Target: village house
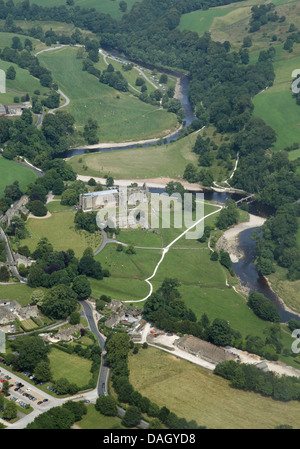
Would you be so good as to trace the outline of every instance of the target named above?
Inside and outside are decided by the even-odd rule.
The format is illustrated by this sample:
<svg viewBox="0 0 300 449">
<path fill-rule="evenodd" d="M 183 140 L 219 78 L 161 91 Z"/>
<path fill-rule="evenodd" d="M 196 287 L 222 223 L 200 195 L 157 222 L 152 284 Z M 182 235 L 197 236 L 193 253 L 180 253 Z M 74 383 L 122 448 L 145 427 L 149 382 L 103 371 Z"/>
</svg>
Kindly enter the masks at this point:
<svg viewBox="0 0 300 449">
<path fill-rule="evenodd" d="M 3 221 L 6 225 L 10 225 L 10 223 L 13 217 L 16 216 L 20 217 L 20 212 L 26 215 L 27 213 L 28 215 L 29 211 L 26 207 L 27 202 L 28 204 L 29 198 L 27 195 L 23 195 L 20 199 L 13 204 L 11 208 L 8 209 L 4 216 L 3 216 L 1 221 Z"/>
<path fill-rule="evenodd" d="M 32 104 L 29 102 L 23 102 L 25 103 L 21 103 L 6 105 L 4 105 L 4 107 L 6 111 L 6 116 L 21 116 L 24 110 L 32 107 Z"/>
<path fill-rule="evenodd" d="M 41 334 L 40 335 L 44 340 L 50 343 L 55 343 L 61 341 L 73 341 L 75 337 L 75 335 L 79 332 L 82 327 L 82 324 L 78 324 L 68 328 L 61 328 L 57 333 L 53 333 Z"/>
</svg>

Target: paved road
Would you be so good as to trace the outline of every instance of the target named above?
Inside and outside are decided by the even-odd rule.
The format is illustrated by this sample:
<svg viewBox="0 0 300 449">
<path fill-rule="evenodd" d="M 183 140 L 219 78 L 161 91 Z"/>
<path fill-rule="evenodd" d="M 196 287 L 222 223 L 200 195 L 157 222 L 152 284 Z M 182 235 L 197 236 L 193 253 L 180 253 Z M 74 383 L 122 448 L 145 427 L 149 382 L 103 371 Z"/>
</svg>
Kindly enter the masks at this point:
<svg viewBox="0 0 300 449">
<path fill-rule="evenodd" d="M 98 380 L 97 390 L 98 396 L 100 396 L 107 392 L 107 385 L 109 373 L 109 368 L 104 365 L 105 359 L 105 343 L 106 339 L 99 331 L 93 315 L 93 309 L 90 303 L 86 301 L 82 301 L 82 304 L 90 329 L 96 337 L 100 346 L 102 350 L 102 360 L 101 367 Z"/>
<path fill-rule="evenodd" d="M 7 261 L 9 265 L 9 267 L 12 272 L 13 276 L 17 277 L 20 281 L 22 283 L 26 283 L 26 282 L 23 277 L 21 277 L 17 269 L 13 254 L 7 237 L 5 233 L 1 227 L 0 228 L 0 232 L 1 240 L 3 240 L 6 244 L 6 249 Z"/>
</svg>

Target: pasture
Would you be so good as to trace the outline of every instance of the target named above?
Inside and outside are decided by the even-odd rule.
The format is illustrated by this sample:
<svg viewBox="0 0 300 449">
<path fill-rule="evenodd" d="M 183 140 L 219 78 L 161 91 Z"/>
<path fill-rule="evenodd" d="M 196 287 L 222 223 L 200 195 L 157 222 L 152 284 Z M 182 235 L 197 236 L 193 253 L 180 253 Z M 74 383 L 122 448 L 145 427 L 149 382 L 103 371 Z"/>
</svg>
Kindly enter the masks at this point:
<svg viewBox="0 0 300 449">
<path fill-rule="evenodd" d="M 99 137 L 101 142 L 116 142 L 157 137 L 162 137 L 177 128 L 177 119 L 175 115 L 159 108 L 142 102 L 130 93 L 119 92 L 105 84 L 100 83 L 94 76 L 82 71 L 82 61 L 76 58 L 77 50 L 69 47 L 39 55 L 40 63 L 51 71 L 60 88 L 70 99 L 70 105 L 65 108 L 75 117 L 77 130 L 82 131 L 89 118 L 95 119 L 99 126 Z"/>
<path fill-rule="evenodd" d="M 15 181 L 19 181 L 20 190 L 25 191 L 27 185 L 32 182 L 36 180 L 37 176 L 35 172 L 13 161 L 8 160 L 1 156 L 0 157 L 0 196 L 3 196 L 5 187 L 12 184 Z M 1 99 L 1 93 L 0 95 L 0 101 Z"/>
<path fill-rule="evenodd" d="M 180 417 L 190 420 L 195 420 L 199 425 L 214 429 L 272 429 L 281 424 L 289 424 L 295 428 L 299 428 L 298 416 L 300 411 L 300 405 L 298 401 L 285 403 L 266 398 L 253 392 L 247 392 L 231 388 L 228 381 L 198 366 L 176 357 L 161 350 L 150 347 L 146 350 L 141 350 L 135 355 L 130 355 L 129 359 L 130 381 L 137 391 L 159 405 L 160 407 L 165 406 Z"/>
</svg>

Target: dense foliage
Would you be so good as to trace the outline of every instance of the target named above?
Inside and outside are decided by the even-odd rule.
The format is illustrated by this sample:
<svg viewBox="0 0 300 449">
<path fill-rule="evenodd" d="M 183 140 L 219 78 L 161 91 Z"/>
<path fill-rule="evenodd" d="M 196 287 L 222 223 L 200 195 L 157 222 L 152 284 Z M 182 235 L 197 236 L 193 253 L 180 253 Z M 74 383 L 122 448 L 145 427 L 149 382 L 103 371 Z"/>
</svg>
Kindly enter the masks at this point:
<svg viewBox="0 0 300 449">
<path fill-rule="evenodd" d="M 248 391 L 253 391 L 261 394 L 264 396 L 271 397 L 276 400 L 283 401 L 300 400 L 300 381 L 297 377 L 278 376 L 272 372 L 265 372 L 253 365 L 245 364 L 238 364 L 233 361 L 226 361 L 217 365 L 213 373 L 230 380 L 232 387 Z"/>
</svg>

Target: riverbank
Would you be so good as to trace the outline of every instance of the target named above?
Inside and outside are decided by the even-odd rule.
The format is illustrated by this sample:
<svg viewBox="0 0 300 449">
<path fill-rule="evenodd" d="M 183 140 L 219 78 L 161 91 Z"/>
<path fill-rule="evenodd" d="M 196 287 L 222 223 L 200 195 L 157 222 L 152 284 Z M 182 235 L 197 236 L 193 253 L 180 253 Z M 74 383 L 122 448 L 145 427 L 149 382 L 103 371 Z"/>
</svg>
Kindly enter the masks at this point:
<svg viewBox="0 0 300 449">
<path fill-rule="evenodd" d="M 298 316 L 300 319 L 300 313 L 286 305 L 286 303 L 279 295 L 273 287 L 271 282 L 269 278 L 265 276 L 263 276 L 264 279 L 269 288 L 277 297 L 282 307 L 285 311 L 293 314 Z"/>
<path fill-rule="evenodd" d="M 184 187 L 187 190 L 195 192 L 199 192 L 208 190 L 204 188 L 202 186 L 189 183 L 181 179 L 168 178 L 164 177 L 158 178 L 136 179 L 115 179 L 115 185 L 122 187 L 127 187 L 134 183 L 141 187 L 145 184 L 150 188 L 164 189 L 170 181 L 176 182 L 180 182 Z M 77 175 L 77 180 L 80 180 L 84 182 L 88 182 L 91 176 Z M 105 185 L 106 183 L 106 178 L 94 177 L 93 178 L 96 182 Z M 210 189 L 208 191 L 212 190 Z"/>
<path fill-rule="evenodd" d="M 254 228 L 262 226 L 265 222 L 267 218 L 260 217 L 249 213 L 249 221 L 240 223 L 225 231 L 222 236 L 218 241 L 215 248 L 219 251 L 222 249 L 228 252 L 233 263 L 237 262 L 245 255 L 239 246 L 239 237 L 240 233 L 248 229 Z"/>
</svg>

